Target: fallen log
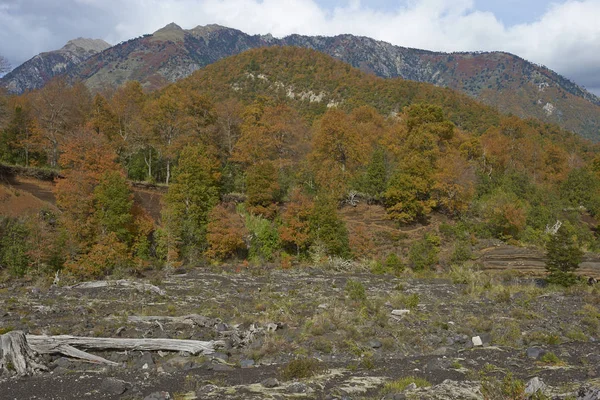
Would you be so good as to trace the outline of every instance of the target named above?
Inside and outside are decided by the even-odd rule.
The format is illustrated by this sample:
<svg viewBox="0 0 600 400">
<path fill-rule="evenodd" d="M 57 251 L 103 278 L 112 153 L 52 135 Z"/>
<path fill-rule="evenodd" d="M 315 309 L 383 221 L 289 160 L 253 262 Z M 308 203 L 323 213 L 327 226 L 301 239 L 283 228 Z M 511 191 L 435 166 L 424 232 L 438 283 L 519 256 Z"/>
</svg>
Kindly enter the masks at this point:
<svg viewBox="0 0 600 400">
<path fill-rule="evenodd" d="M 111 366 L 119 366 L 120 364 L 106 359 L 102 357 L 79 350 L 69 345 L 63 344 L 51 344 L 47 345 L 40 344 L 29 346 L 36 352 L 40 354 L 61 354 L 65 356 L 98 364 L 103 364 Z"/>
<path fill-rule="evenodd" d="M 186 352 L 195 355 L 202 353 L 208 355 L 214 353 L 216 346 L 225 344 L 221 341 L 205 341 L 151 338 L 149 339 L 107 338 L 79 337 L 67 335 L 50 336 L 26 335 L 27 341 L 33 346 L 51 346 L 66 345 L 80 347 L 88 349 L 109 350 L 109 349 L 118 350 L 165 351 L 177 351 Z"/>
<path fill-rule="evenodd" d="M 21 331 L 12 331 L 0 336 L 0 373 L 4 373 L 11 374 L 15 373 L 22 376 L 26 375 L 30 375 L 40 371 L 46 371 L 47 367 L 42 364 L 38 358 L 38 354 L 28 344 L 25 334 Z"/>
<path fill-rule="evenodd" d="M 116 280 L 112 281 L 91 281 L 79 283 L 65 288 L 70 289 L 89 289 L 109 287 L 118 287 L 133 288 L 141 292 L 148 291 L 155 293 L 162 296 L 166 295 L 165 291 L 157 286 L 145 283 L 131 281 L 125 280 Z"/>
<path fill-rule="evenodd" d="M 167 316 L 128 316 L 128 322 L 133 323 L 145 323 L 150 324 L 157 323 L 166 323 L 185 324 L 193 326 L 206 327 L 212 328 L 215 324 L 221 322 L 221 320 L 215 319 L 210 318 L 196 314 L 191 314 L 189 315 L 181 316 L 177 317 Z"/>
</svg>

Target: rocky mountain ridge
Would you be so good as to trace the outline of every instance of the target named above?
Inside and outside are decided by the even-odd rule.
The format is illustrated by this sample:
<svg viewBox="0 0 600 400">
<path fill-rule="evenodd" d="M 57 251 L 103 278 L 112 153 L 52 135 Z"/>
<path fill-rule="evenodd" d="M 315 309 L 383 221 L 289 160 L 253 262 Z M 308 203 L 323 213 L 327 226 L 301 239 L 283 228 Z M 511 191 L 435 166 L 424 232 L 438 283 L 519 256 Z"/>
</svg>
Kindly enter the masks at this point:
<svg viewBox="0 0 600 400">
<path fill-rule="evenodd" d="M 69 65 L 56 56 L 38 55 L 1 80 L 13 93 L 41 86 L 52 74 L 43 71 L 65 73 L 73 80 L 82 80 L 93 89 L 123 84 L 126 80 L 139 80 L 145 87 L 154 88 L 174 82 L 215 61 L 253 48 L 275 46 L 295 46 L 313 49 L 328 54 L 363 70 L 387 78 L 401 77 L 405 79 L 431 83 L 463 92 L 506 113 L 511 113 L 521 117 L 531 117 L 556 124 L 593 140 L 600 140 L 600 99 L 583 88 L 545 67 L 533 64 L 517 56 L 502 52 L 482 52 L 442 53 L 402 47 L 369 38 L 345 34 L 332 37 L 293 35 L 278 40 L 271 35 L 249 35 L 238 30 L 216 25 L 199 26 L 186 30 L 172 23 L 152 34 L 129 40 L 86 58 L 73 58 Z M 22 68 L 41 56 L 44 65 L 37 77 L 32 68 Z"/>
<path fill-rule="evenodd" d="M 3 86 L 7 87 L 10 92 L 17 93 L 22 93 L 29 90 L 37 89 L 43 86 L 51 79 L 56 76 L 64 74 L 73 67 L 81 63 L 94 55 L 99 53 L 112 46 L 110 44 L 100 39 L 78 38 L 68 42 L 65 46 L 58 50 L 42 53 L 25 62 L 4 76 L 1 81 Z"/>
</svg>

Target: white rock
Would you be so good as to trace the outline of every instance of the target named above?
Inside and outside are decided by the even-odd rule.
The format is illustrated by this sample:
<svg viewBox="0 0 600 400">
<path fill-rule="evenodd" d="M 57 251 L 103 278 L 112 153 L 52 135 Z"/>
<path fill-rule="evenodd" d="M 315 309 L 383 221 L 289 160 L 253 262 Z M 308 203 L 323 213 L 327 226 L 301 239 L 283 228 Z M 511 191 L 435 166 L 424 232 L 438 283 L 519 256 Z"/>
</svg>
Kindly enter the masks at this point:
<svg viewBox="0 0 600 400">
<path fill-rule="evenodd" d="M 410 314 L 410 310 L 404 309 L 400 310 L 392 310 L 391 314 L 397 316 L 401 316 L 405 315 Z"/>
<path fill-rule="evenodd" d="M 472 337 L 472 342 L 475 347 L 482 346 L 483 346 L 483 343 L 480 337 L 478 336 L 474 336 L 476 337 Z"/>
<path fill-rule="evenodd" d="M 537 377 L 534 377 L 526 384 L 525 391 L 526 394 L 532 395 L 538 392 L 544 393 L 547 388 L 547 385 Z"/>
</svg>

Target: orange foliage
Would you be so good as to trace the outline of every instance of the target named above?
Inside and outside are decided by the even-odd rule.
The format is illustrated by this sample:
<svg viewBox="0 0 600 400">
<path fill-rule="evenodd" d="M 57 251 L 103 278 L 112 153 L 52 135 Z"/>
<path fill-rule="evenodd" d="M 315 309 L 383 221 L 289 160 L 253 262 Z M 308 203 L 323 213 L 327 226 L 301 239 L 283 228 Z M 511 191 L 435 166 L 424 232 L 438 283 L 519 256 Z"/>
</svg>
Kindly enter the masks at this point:
<svg viewBox="0 0 600 400">
<path fill-rule="evenodd" d="M 285 243 L 292 245 L 296 248 L 297 256 L 301 251 L 306 250 L 310 242 L 310 217 L 312 214 L 314 205 L 312 201 L 308 196 L 304 195 L 300 189 L 297 188 L 293 190 L 287 207 L 281 216 L 282 224 L 279 229 L 280 239 Z"/>
<path fill-rule="evenodd" d="M 224 260 L 234 255 L 240 249 L 245 248 L 245 243 L 243 239 L 246 233 L 240 216 L 229 210 L 223 205 L 218 205 L 213 208 L 209 215 L 209 221 L 207 227 L 207 240 L 209 247 L 206 252 L 206 256 L 214 260 Z"/>
</svg>

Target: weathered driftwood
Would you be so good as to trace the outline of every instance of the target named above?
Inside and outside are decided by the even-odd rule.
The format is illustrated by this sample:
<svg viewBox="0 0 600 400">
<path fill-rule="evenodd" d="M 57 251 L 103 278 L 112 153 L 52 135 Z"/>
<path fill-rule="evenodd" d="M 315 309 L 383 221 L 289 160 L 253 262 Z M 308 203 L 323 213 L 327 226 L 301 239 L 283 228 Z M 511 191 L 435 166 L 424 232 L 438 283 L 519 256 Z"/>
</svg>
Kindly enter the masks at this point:
<svg viewBox="0 0 600 400">
<path fill-rule="evenodd" d="M 109 287 L 118 287 L 133 288 L 139 291 L 149 291 L 163 296 L 167 293 L 162 289 L 156 286 L 150 284 L 132 281 L 124 280 L 114 280 L 112 281 L 92 281 L 79 283 L 66 288 L 73 289 L 89 289 Z"/>
<path fill-rule="evenodd" d="M 153 339 L 105 338 L 79 337 L 67 335 L 53 336 L 49 336 L 27 335 L 27 340 L 33 346 L 69 345 L 89 349 L 98 349 L 103 350 L 112 349 L 116 350 L 169 351 L 180 351 L 190 353 L 195 355 L 201 353 L 206 354 L 210 354 L 214 353 L 216 345 L 223 344 L 218 341 L 204 341 L 188 340 L 166 339 Z"/>
<path fill-rule="evenodd" d="M 222 321 L 210 318 L 196 314 L 192 314 L 188 315 L 176 317 L 168 316 L 128 316 L 128 322 L 133 323 L 145 323 L 149 324 L 160 323 L 176 323 L 191 325 L 191 326 L 208 327 L 212 328 L 216 324 Z"/>
<path fill-rule="evenodd" d="M 110 366 L 119 366 L 119 364 L 96 355 L 91 354 L 77 349 L 67 344 L 38 344 L 29 346 L 36 352 L 40 354 L 61 354 L 65 356 L 93 363 L 109 365 Z"/>
<path fill-rule="evenodd" d="M 15 373 L 19 375 L 29 375 L 41 371 L 48 370 L 38 359 L 38 355 L 28 344 L 25 334 L 20 331 L 12 331 L 0 336 L 0 373 L 6 373 L 10 374 Z"/>
</svg>

